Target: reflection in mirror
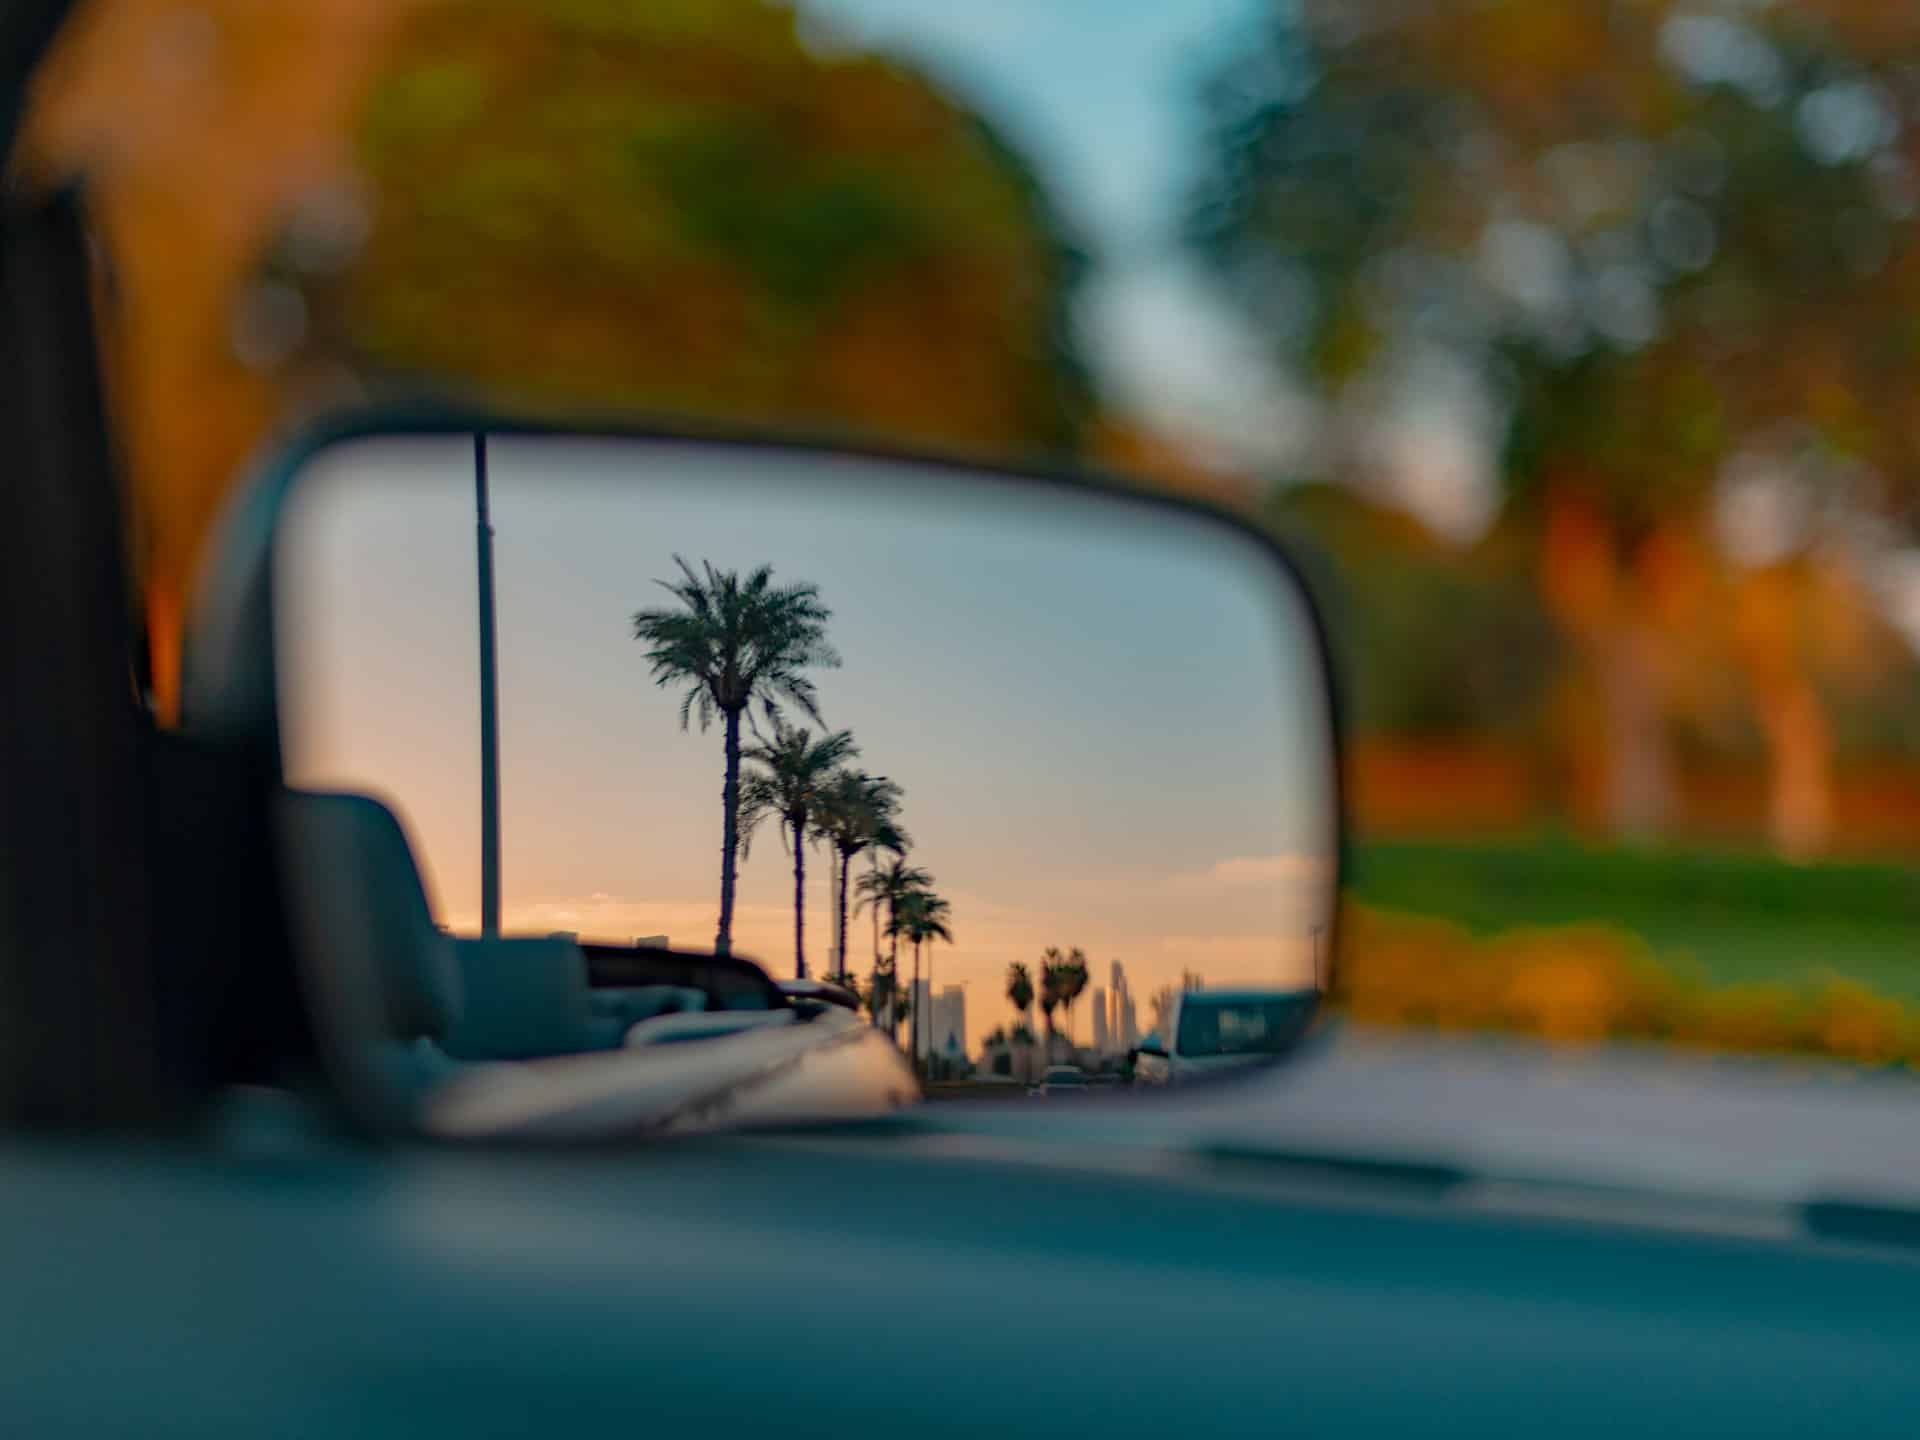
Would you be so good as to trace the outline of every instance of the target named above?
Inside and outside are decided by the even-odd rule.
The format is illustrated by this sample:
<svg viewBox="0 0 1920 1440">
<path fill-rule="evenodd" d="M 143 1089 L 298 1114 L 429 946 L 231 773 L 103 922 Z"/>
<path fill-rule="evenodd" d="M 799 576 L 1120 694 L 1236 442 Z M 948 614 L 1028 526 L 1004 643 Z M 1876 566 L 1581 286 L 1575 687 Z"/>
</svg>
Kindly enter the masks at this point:
<svg viewBox="0 0 1920 1440">
<path fill-rule="evenodd" d="M 1036 1098 L 1185 1080 L 1281 1053 L 1310 1021 L 1330 939 L 1337 833 L 1333 742 L 1320 642 L 1300 590 L 1262 543 L 1211 515 L 1104 491 L 875 458 L 662 440 L 420 434 L 352 440 L 319 451 L 299 478 L 277 538 L 273 605 L 297 922 L 377 1061 L 366 1070 L 444 1132 L 565 1134 L 862 1112 L 932 1094 Z M 359 935 L 347 915 L 410 937 Z"/>
</svg>

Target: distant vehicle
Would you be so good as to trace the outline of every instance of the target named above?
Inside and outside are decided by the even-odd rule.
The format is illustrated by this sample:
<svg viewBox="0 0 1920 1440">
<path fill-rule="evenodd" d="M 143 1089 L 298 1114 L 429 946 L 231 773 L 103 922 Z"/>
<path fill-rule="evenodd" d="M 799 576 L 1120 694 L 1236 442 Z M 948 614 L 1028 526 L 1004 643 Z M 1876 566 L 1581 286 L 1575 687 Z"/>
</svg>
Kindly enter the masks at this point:
<svg viewBox="0 0 1920 1440">
<path fill-rule="evenodd" d="M 1187 991 L 1177 996 L 1167 1022 L 1171 1045 L 1156 1031 L 1150 1033 L 1132 1055 L 1135 1084 L 1166 1085 L 1258 1062 L 1284 1052 L 1297 1040 L 1314 1013 L 1318 993 L 1311 989 L 1282 990 Z"/>
<path fill-rule="evenodd" d="M 1029 1092 L 1040 1097 L 1057 1093 L 1076 1094 L 1085 1093 L 1089 1088 L 1087 1077 L 1081 1067 L 1068 1065 L 1050 1066 L 1044 1073 L 1040 1083 Z"/>
</svg>

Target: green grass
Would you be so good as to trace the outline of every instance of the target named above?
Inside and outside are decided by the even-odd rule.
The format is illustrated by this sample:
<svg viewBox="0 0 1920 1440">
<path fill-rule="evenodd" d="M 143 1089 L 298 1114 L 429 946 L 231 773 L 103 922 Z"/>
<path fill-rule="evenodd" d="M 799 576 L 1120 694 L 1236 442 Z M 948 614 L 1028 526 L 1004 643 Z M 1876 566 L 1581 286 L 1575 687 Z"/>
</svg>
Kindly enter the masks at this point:
<svg viewBox="0 0 1920 1440">
<path fill-rule="evenodd" d="M 1799 867 L 1765 857 L 1684 850 L 1601 849 L 1559 840 L 1494 844 L 1441 841 L 1369 841 L 1355 845 L 1350 889 L 1361 902 L 1381 908 L 1448 918 L 1481 935 L 1518 927 L 1600 922 L 1640 935 L 1677 974 L 1716 985 L 1805 981 L 1823 973 L 1839 973 L 1889 995 L 1920 1002 L 1920 868 L 1892 863 L 1839 863 Z"/>
</svg>

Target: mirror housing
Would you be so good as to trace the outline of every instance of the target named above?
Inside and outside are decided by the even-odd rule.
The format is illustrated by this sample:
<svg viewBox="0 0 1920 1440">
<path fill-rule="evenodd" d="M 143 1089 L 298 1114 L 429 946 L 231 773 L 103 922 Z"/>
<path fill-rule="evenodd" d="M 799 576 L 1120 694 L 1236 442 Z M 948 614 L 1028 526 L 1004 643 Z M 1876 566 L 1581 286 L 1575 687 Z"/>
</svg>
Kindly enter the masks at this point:
<svg viewBox="0 0 1920 1440">
<path fill-rule="evenodd" d="M 818 490 L 820 511 L 829 517 L 843 476 L 846 495 L 858 492 L 863 510 L 847 509 L 846 514 L 883 513 L 897 505 L 903 515 L 918 506 L 931 519 L 915 521 L 917 538 L 940 537 L 940 545 L 956 548 L 954 527 L 930 522 L 978 498 L 980 516 L 993 519 L 1009 537 L 1020 536 L 1022 545 L 1051 525 L 1080 554 L 1098 556 L 1102 527 L 1146 535 L 1152 544 L 1218 544 L 1223 561 L 1230 553 L 1263 580 L 1291 611 L 1286 623 L 1298 639 L 1297 669 L 1288 685 L 1273 691 L 1323 717 L 1326 738 L 1288 782 L 1311 779 L 1305 787 L 1326 796 L 1321 854 L 1324 855 L 1324 881 L 1329 897 L 1338 883 L 1341 836 L 1337 727 L 1324 632 L 1308 591 L 1291 562 L 1272 539 L 1245 522 L 1188 500 L 1143 491 L 1095 476 L 1024 470 L 990 470 L 946 460 L 845 447 L 620 427 L 570 428 L 482 415 L 371 414 L 314 431 L 282 456 L 238 498 L 227 518 L 225 539 L 207 570 L 195 605 L 186 653 L 184 719 L 192 732 L 271 746 L 285 780 L 310 785 L 312 780 L 300 771 L 302 727 L 311 726 L 297 655 L 285 644 L 316 616 L 324 617 L 326 596 L 342 593 L 339 587 L 306 591 L 311 606 L 291 587 L 289 556 L 297 553 L 300 527 L 315 513 L 307 503 L 330 493 L 342 481 L 340 462 L 356 445 L 403 444 L 429 448 L 436 443 L 455 452 L 484 453 L 483 444 L 496 445 L 496 453 L 513 452 L 523 457 L 538 447 L 551 445 L 555 454 L 568 453 L 571 446 L 627 447 L 636 458 L 638 477 L 632 493 L 646 498 L 643 514 L 655 513 L 654 493 L 680 481 L 680 471 L 733 465 L 741 471 L 748 489 L 761 481 L 745 472 L 763 471 L 781 481 L 766 492 L 805 495 L 812 484 Z M 861 1096 L 833 1089 L 841 1081 L 832 1077 L 813 1086 L 811 1098 L 833 1090 L 839 1104 L 882 1109 L 918 1098 L 918 1082 L 910 1077 L 919 1069 L 952 1068 L 948 1056 L 957 1057 L 959 1073 L 976 1072 L 976 1063 L 965 1051 L 946 1049 L 954 1042 L 944 1038 L 939 1054 L 916 1046 L 907 1058 L 892 1050 L 892 1036 L 883 1037 L 877 1019 L 870 1026 L 855 1008 L 860 1002 L 845 986 L 796 992 L 796 982 L 771 982 L 763 970 L 750 975 L 723 973 L 728 964 L 741 965 L 722 953 L 710 957 L 712 973 L 699 972 L 698 960 L 684 955 L 668 957 L 661 947 L 583 942 L 589 970 L 619 972 L 613 981 L 629 988 L 690 983 L 711 988 L 724 984 L 742 992 L 757 983 L 779 997 L 766 1003 L 855 1021 L 855 1026 L 833 1025 L 833 1037 L 868 1031 L 893 1055 L 891 1060 L 876 1053 L 875 1059 L 849 1068 L 860 1072 Z M 1272 884 L 1280 871 L 1272 863 L 1289 857 L 1240 847 L 1217 850 L 1213 874 L 1194 872 L 1168 879 L 1178 885 L 1259 887 Z M 1021 569 L 994 565 L 991 550 L 979 549 L 985 563 L 967 563 L 963 555 L 951 563 L 976 577 L 994 576 L 992 597 L 1004 603 L 1007 590 L 1057 576 L 1057 568 L 1035 561 L 1027 549 L 1018 552 L 1025 557 Z M 349 789 L 391 798 L 404 808 L 411 798 L 405 792 L 408 768 L 353 778 Z M 623 581 L 639 597 L 659 574 L 672 574 L 660 557 L 630 566 L 630 578 Z M 1215 764 L 1218 758 L 1204 742 L 1185 741 L 1179 760 L 1188 767 Z M 279 858 L 282 871 L 309 869 L 324 858 L 297 853 L 298 845 L 287 845 Z M 569 495 L 565 478 L 548 472 L 540 477 L 551 495 L 554 514 L 562 513 Z M 1165 685 L 1135 683 L 1114 693 L 1123 697 L 1122 711 L 1137 693 L 1142 704 L 1168 689 Z M 1101 711 L 1090 728 L 1056 730 L 1070 738 L 1098 740 L 1108 721 Z M 1124 1054 L 1130 1063 L 1141 1056 L 1164 1057 L 1164 1050 L 1146 1046 L 1102 1051 L 1111 1060 Z M 725 493 L 711 485 L 691 489 L 683 497 L 663 494 L 668 511 L 677 498 L 689 503 Z M 1167 724 L 1147 733 L 1163 744 L 1181 745 L 1184 725 Z M 1084 792 L 1101 803 L 1125 806 L 1124 786 Z M 316 1016 L 322 1027 L 365 1022 L 365 1005 L 350 1015 Z M 1259 705 L 1193 705 L 1214 715 L 1236 709 L 1258 721 Z M 481 526 L 491 545 L 494 527 L 512 537 L 515 533 L 496 506 L 492 526 Z M 527 648 L 501 647 L 501 666 L 512 684 L 511 665 Z M 825 562 L 781 560 L 781 578 Z M 489 1108 L 467 1106 L 464 1134 L 472 1135 L 483 1122 L 474 1118 Z M 790 1043 L 795 1032 L 756 1031 L 768 1045 Z M 1012 1040 L 1028 1047 L 1026 1062 L 1033 1063 L 1030 1026 L 1018 1026 Z M 945 613 L 955 625 L 976 620 L 967 607 L 950 607 Z M 1192 667 L 1199 663 L 1183 650 L 1158 647 L 1157 657 L 1171 656 Z M 469 513 L 464 543 L 465 564 L 472 566 L 474 525 Z M 1042 1064 L 1054 1058 L 1056 1039 L 1072 1052 L 1073 1038 L 1049 1036 Z M 621 935 L 678 928 L 672 925 L 636 922 Z M 1130 827 L 1096 823 L 1086 834 L 1123 834 Z M 991 747 L 1006 730 L 982 727 L 979 743 Z M 527 551 L 501 574 L 525 577 Z M 504 623 L 513 623 L 516 608 L 514 596 L 502 601 Z M 942 1024 L 944 996 L 933 995 L 933 1023 Z M 683 1044 L 666 1048 L 688 1055 L 714 1046 Z M 302 936 L 303 959 L 325 948 Z M 938 649 L 945 636 L 937 627 L 922 638 Z M 830 583 L 858 573 L 855 570 L 823 571 Z M 532 489 L 521 493 L 520 503 L 546 505 Z M 391 607 L 386 613 L 400 620 L 411 620 L 407 606 Z M 1111 1039 L 1119 1040 L 1117 996 L 1112 1011 Z M 1184 635 L 1210 640 L 1209 627 L 1192 627 Z M 460 480 L 469 506 L 475 496 L 471 477 Z M 1131 577 L 1135 573 L 1124 566 L 1108 566 L 1109 573 Z M 566 546 L 551 546 L 547 553 L 572 558 Z M 496 500 L 505 469 L 496 459 Z M 1165 787 L 1174 796 L 1191 787 L 1182 782 Z M 1034 643 L 1030 634 L 1009 635 L 1020 644 Z M 517 1134 L 539 1136 L 542 1127 L 522 1128 Z M 754 564 L 756 553 L 730 563 Z M 993 1073 L 984 1061 L 977 1066 L 977 1074 Z M 326 984 L 313 988 L 316 996 L 330 993 Z M 550 747 L 549 754 L 565 755 L 565 746 Z M 1275 793 L 1285 796 L 1293 784 L 1281 785 Z M 310 924 L 323 924 L 325 918 L 309 914 Z M 551 693 L 532 686 L 526 694 Z M 765 1064 L 756 1064 L 752 1073 L 764 1073 Z M 1081 985 L 1088 983 L 1083 960 Z M 1208 573 L 1205 567 L 1192 569 L 1195 575 Z M 466 650 L 466 640 L 451 648 Z M 657 467 L 651 456 L 665 457 Z M 1049 612 L 1035 608 L 1037 617 Z M 528 511 L 517 512 L 524 519 Z"/>
</svg>

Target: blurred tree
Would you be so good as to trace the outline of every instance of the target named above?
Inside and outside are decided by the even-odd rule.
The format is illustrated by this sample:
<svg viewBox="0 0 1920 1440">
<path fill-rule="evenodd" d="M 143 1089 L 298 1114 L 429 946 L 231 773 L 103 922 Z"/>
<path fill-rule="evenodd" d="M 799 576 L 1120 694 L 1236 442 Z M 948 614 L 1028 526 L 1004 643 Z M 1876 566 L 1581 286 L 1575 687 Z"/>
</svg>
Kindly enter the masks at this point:
<svg viewBox="0 0 1920 1440">
<path fill-rule="evenodd" d="M 363 255 L 334 282 L 308 285 L 323 350 L 363 371 L 450 383 L 521 403 L 631 408 L 868 433 L 996 453 L 1072 450 L 1088 403 L 1088 381 L 1068 339 L 1068 299 L 1083 262 L 1027 163 L 978 116 L 896 61 L 804 44 L 792 8 L 764 0 L 687 0 L 637 7 L 588 0 L 455 0 L 421 9 L 383 56 L 358 140 L 374 218 Z"/>
<path fill-rule="evenodd" d="M 84 0 L 40 76 L 15 164 L 45 179 L 84 176 L 109 272 L 103 339 L 112 401 L 132 484 L 132 533 L 158 707 L 170 717 L 175 705 L 179 634 L 198 549 L 233 478 L 287 409 L 283 378 L 268 361 L 299 320 L 283 295 L 252 284 L 260 255 L 281 234 L 351 233 L 354 203 L 348 142 L 361 83 L 406 0 L 313 0 L 265 6 L 253 0 Z"/>
<path fill-rule="evenodd" d="M 1920 248 L 1913 244 L 1920 155 L 1920 11 L 1847 0 L 1770 5 L 1466 0 L 1416 7 L 1385 0 L 1300 0 L 1274 6 L 1262 40 L 1213 77 L 1211 170 L 1194 205 L 1192 237 L 1290 362 L 1316 381 L 1359 435 L 1392 410 L 1467 388 L 1496 420 L 1504 525 L 1530 537 L 1542 599 L 1579 654 L 1604 731 L 1607 814 L 1618 833 L 1650 833 L 1665 820 L 1669 763 L 1665 708 L 1701 656 L 1670 641 L 1712 619 L 1720 654 L 1741 667 L 1773 759 L 1775 839 L 1800 854 L 1821 844 L 1829 745 L 1802 605 L 1776 602 L 1812 586 L 1810 556 L 1862 543 L 1859 516 L 1913 521 L 1920 488 L 1920 432 L 1902 413 L 1920 369 Z M 1822 460 L 1825 530 L 1808 523 L 1740 556 L 1703 542 L 1740 460 L 1750 484 L 1791 490 L 1804 476 L 1776 463 L 1784 437 L 1808 436 Z"/>
<path fill-rule="evenodd" d="M 1297 551 L 1326 613 L 1338 619 L 1332 638 L 1350 722 L 1363 734 L 1434 740 L 1495 739 L 1514 746 L 1532 745 L 1544 722 L 1553 661 L 1553 633 L 1542 612 L 1527 569 L 1532 555 L 1508 533 L 1498 531 L 1465 548 L 1449 544 L 1407 513 L 1373 502 L 1352 487 L 1300 482 L 1274 491 L 1265 516 L 1280 534 L 1306 542 Z"/>
<path fill-rule="evenodd" d="M 1035 992 L 1030 967 L 1023 962 L 1011 962 L 1007 970 L 1005 993 L 1010 1004 L 1022 1020 L 1027 1016 L 1034 1002 Z"/>
<path fill-rule="evenodd" d="M 1051 1059 L 1055 1031 L 1054 1012 L 1066 1003 L 1066 995 L 1071 983 L 1068 957 L 1056 946 L 1045 947 L 1041 958 L 1038 1001 L 1043 1017 L 1048 1038 L 1048 1054 Z"/>
<path fill-rule="evenodd" d="M 41 174 L 87 173 L 102 220 L 114 282 L 108 355 L 135 488 L 138 553 L 160 710 L 173 713 L 180 619 L 200 549 L 221 499 L 250 454 L 283 425 L 396 383 L 527 406 L 638 410 L 862 433 L 1001 456 L 1075 450 L 1092 396 L 1067 323 L 1082 253 L 1028 165 L 983 119 L 903 64 L 801 39 L 794 10 L 773 0 L 666 0 L 639 7 L 599 0 L 93 0 L 43 77 L 21 159 Z"/>
</svg>

